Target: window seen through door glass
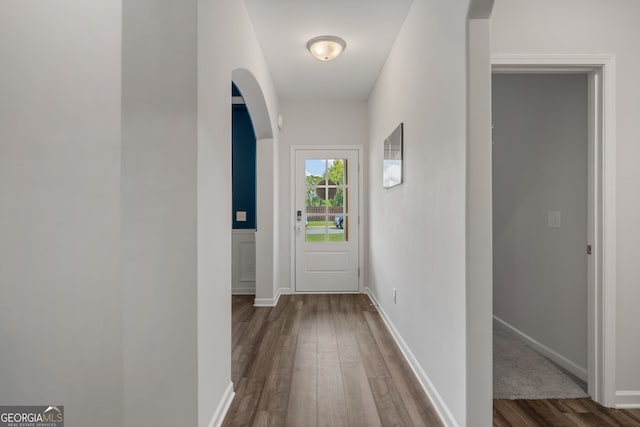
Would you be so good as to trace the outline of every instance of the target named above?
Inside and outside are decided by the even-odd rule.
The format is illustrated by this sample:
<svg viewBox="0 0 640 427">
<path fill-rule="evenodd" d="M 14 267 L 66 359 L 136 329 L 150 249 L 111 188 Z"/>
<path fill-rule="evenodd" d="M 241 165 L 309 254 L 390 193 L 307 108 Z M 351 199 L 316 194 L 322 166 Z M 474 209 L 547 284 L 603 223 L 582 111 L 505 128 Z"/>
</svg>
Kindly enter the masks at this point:
<svg viewBox="0 0 640 427">
<path fill-rule="evenodd" d="M 349 218 L 348 207 L 349 203 L 348 196 L 348 165 L 346 159 L 306 159 L 305 164 L 305 208 L 306 222 L 305 241 L 310 242 L 348 242 Z"/>
</svg>

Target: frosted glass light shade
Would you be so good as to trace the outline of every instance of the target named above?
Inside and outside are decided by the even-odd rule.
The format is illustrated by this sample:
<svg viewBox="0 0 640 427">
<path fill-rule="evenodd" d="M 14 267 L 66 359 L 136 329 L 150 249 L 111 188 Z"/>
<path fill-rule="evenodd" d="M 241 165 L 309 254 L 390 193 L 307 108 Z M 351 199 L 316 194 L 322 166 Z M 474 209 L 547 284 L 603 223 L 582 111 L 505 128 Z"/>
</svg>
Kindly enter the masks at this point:
<svg viewBox="0 0 640 427">
<path fill-rule="evenodd" d="M 343 51 L 346 47 L 346 42 L 341 38 L 333 36 L 319 36 L 308 41 L 307 48 L 314 57 L 322 61 L 329 61 L 337 58 Z"/>
</svg>

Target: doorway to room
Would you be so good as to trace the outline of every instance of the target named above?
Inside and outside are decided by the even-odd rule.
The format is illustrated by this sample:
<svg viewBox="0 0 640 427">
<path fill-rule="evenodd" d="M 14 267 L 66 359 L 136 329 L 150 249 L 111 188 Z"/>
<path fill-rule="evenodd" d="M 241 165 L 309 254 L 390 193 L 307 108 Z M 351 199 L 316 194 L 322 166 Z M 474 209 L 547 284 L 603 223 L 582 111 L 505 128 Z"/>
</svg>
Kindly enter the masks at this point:
<svg viewBox="0 0 640 427">
<path fill-rule="evenodd" d="M 587 373 L 588 393 L 596 402 L 609 407 L 615 405 L 615 321 L 616 241 L 615 166 L 616 152 L 615 129 L 615 75 L 616 62 L 614 56 L 605 54 L 565 55 L 504 55 L 491 56 L 492 73 L 523 74 L 586 74 L 588 81 L 588 232 L 588 303 L 587 314 L 588 330 Z M 480 159 L 474 151 L 471 161 L 473 171 L 480 172 L 479 166 L 487 165 L 491 174 L 491 158 Z M 481 188 L 474 188 L 473 193 L 479 192 Z M 480 110 L 474 110 L 474 118 Z M 490 288 L 486 290 L 492 294 L 494 290 Z M 492 148 L 489 139 L 487 148 Z M 489 175 L 486 182 L 491 183 Z M 486 225 L 491 229 L 491 223 Z"/>
<path fill-rule="evenodd" d="M 255 295 L 256 289 L 256 252 L 255 239 L 257 210 L 256 197 L 256 136 L 251 117 L 242 94 L 234 82 L 232 85 L 232 295 Z"/>
<path fill-rule="evenodd" d="M 589 222 L 593 214 L 589 210 L 589 177 L 593 175 L 589 170 L 589 81 L 587 73 L 518 74 L 496 73 L 492 79 L 493 149 L 493 273 L 494 337 L 494 398 L 501 399 L 587 398 L 588 363 Z"/>
</svg>

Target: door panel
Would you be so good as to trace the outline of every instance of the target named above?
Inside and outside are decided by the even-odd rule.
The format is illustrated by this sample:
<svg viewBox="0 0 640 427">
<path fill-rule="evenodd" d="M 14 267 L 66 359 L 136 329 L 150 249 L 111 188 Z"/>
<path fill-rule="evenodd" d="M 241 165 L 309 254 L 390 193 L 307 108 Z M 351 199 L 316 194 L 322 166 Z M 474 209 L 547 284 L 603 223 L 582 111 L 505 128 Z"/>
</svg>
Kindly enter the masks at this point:
<svg viewBox="0 0 640 427">
<path fill-rule="evenodd" d="M 358 269 L 359 256 L 358 231 L 358 154 L 358 150 L 332 150 L 298 149 L 295 153 L 295 266 L 295 290 L 301 292 L 353 292 L 359 290 Z"/>
</svg>

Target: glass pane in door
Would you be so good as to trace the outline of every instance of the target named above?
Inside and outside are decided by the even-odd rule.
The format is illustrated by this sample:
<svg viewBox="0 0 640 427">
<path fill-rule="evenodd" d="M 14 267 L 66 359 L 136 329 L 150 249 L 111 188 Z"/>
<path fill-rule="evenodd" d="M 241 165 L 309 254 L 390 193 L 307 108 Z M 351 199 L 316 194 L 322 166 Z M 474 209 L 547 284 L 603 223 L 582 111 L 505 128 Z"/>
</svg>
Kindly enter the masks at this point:
<svg viewBox="0 0 640 427">
<path fill-rule="evenodd" d="M 349 222 L 347 204 L 348 186 L 347 159 L 306 159 L 305 164 L 305 193 L 306 203 L 305 242 L 344 242 L 348 240 L 348 226 Z"/>
</svg>

